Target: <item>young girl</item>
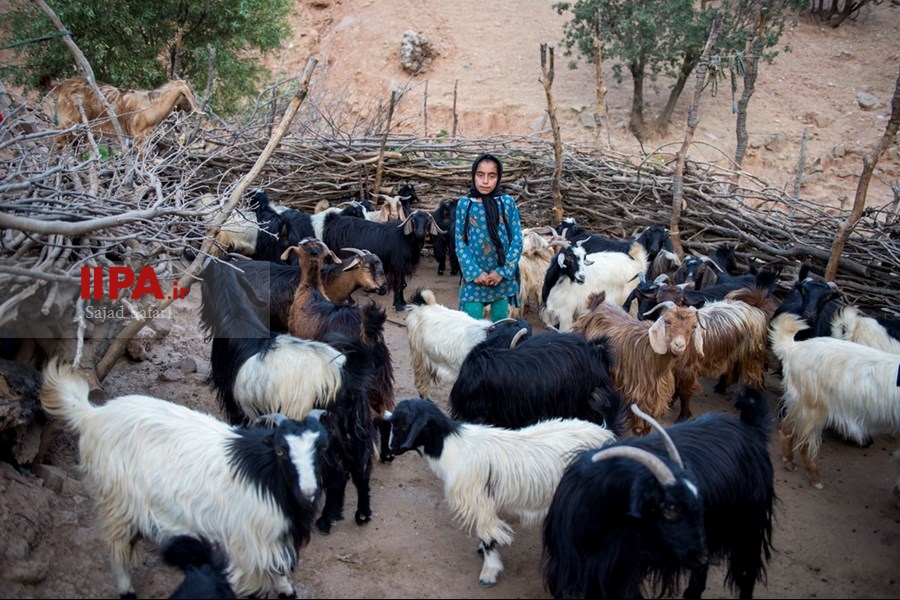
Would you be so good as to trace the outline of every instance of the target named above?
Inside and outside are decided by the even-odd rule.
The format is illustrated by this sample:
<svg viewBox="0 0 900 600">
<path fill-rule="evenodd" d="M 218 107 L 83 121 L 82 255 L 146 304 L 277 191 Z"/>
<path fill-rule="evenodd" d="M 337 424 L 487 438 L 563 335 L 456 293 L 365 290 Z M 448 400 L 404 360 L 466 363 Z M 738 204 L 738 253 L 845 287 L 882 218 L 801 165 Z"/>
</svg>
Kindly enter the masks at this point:
<svg viewBox="0 0 900 600">
<path fill-rule="evenodd" d="M 507 317 L 509 305 L 518 306 L 518 262 L 521 256 L 523 241 L 519 212 L 514 198 L 501 192 L 502 163 L 495 156 L 483 153 L 472 165 L 472 184 L 468 195 L 459 199 L 456 216 L 455 244 L 461 270 L 462 282 L 459 294 L 461 310 L 478 319 L 484 318 L 484 305 L 490 305 L 490 319 L 496 321 Z"/>
</svg>

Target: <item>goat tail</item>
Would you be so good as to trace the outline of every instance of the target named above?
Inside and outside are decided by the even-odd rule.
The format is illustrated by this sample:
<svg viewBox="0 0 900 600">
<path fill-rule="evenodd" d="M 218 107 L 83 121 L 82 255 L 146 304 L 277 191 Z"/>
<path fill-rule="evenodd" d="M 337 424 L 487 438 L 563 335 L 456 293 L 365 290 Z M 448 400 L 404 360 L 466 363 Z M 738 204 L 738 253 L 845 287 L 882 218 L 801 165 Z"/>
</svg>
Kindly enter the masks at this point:
<svg viewBox="0 0 900 600">
<path fill-rule="evenodd" d="M 409 304 L 420 306 L 437 304 L 436 298 L 432 290 L 420 288 L 418 288 L 409 300 Z"/>
<path fill-rule="evenodd" d="M 44 369 L 40 398 L 43 409 L 50 416 L 61 420 L 77 431 L 81 430 L 83 424 L 90 416 L 93 407 L 89 400 L 89 394 L 90 390 L 88 382 L 72 365 L 62 363 L 58 357 L 53 357 Z"/>
</svg>

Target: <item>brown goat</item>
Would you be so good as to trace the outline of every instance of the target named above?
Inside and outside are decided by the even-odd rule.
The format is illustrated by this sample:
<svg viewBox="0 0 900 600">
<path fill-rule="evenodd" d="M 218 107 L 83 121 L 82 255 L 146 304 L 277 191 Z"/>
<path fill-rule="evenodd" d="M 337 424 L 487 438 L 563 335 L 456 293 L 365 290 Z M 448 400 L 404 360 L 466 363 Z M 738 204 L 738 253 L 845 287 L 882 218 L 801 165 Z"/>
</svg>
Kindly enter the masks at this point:
<svg viewBox="0 0 900 600">
<path fill-rule="evenodd" d="M 698 379 L 702 377 L 720 379 L 715 389 L 722 394 L 731 383 L 742 382 L 763 390 L 768 364 L 768 329 L 769 321 L 776 307 L 776 300 L 767 290 L 756 288 L 741 288 L 728 294 L 724 300 L 707 303 L 697 311 L 703 327 L 704 346 L 702 354 L 687 351 L 676 364 L 676 388 L 675 399 L 680 401 L 679 421 L 691 418 L 690 398 L 702 389 Z"/>
<path fill-rule="evenodd" d="M 588 312 L 577 318 L 570 329 L 592 340 L 608 337 L 613 360 L 610 374 L 614 385 L 627 404 L 635 404 L 657 421 L 668 408 L 675 391 L 675 367 L 679 357 L 693 344 L 695 352 L 702 355 L 704 344 L 696 309 L 671 305 L 655 322 L 638 320 L 619 306 L 605 302 L 605 291 L 592 296 Z M 636 436 L 649 432 L 645 422 L 629 414 L 631 428 Z"/>
<path fill-rule="evenodd" d="M 364 307 L 331 301 L 325 294 L 322 279 L 322 261 L 327 257 L 337 263 L 341 262 L 328 248 L 325 243 L 315 238 L 307 238 L 298 245 L 287 249 L 282 256 L 283 261 L 293 252 L 299 255 L 299 267 L 302 273 L 301 280 L 296 290 L 288 317 L 288 331 L 296 337 L 324 341 L 329 333 L 338 332 L 359 339 L 370 353 L 374 368 L 374 373 L 367 391 L 372 416 L 380 434 L 380 458 L 383 463 L 393 459 L 388 446 L 390 427 L 384 416 L 395 407 L 393 368 L 391 354 L 384 338 L 385 311 L 373 302 Z"/>
<path fill-rule="evenodd" d="M 112 106 L 124 133 L 138 140 L 143 140 L 174 110 L 199 112 L 192 87 L 189 82 L 181 80 L 172 80 L 153 90 L 123 90 L 108 84 L 98 82 L 97 87 Z M 55 102 L 53 119 L 60 128 L 66 129 L 83 122 L 82 114 L 100 132 L 112 135 L 117 133 L 103 104 L 97 97 L 84 77 L 75 77 L 58 82 L 50 93 Z M 68 133 L 60 137 L 59 143 L 68 142 Z"/>
</svg>

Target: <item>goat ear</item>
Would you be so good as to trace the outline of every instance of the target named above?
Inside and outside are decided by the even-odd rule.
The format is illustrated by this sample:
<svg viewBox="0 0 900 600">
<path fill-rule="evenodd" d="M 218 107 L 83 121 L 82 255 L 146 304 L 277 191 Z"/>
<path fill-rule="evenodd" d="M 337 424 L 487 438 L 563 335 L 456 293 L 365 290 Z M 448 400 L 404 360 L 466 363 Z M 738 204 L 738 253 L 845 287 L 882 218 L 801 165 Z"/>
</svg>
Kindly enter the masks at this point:
<svg viewBox="0 0 900 600">
<path fill-rule="evenodd" d="M 430 220 L 430 232 L 432 236 L 436 236 L 445 234 L 447 232 L 441 229 L 435 220 L 432 217 Z"/>
<path fill-rule="evenodd" d="M 282 253 L 281 258 L 282 261 L 286 261 L 291 254 L 291 253 L 295 253 L 299 255 L 301 252 L 300 246 L 290 246 Z"/>
<path fill-rule="evenodd" d="M 699 313 L 697 313 L 698 319 L 698 326 L 693 329 L 692 334 L 694 345 L 696 351 L 699 356 L 704 356 L 703 345 L 703 329 L 705 329 L 705 326 L 700 319 Z"/>
<path fill-rule="evenodd" d="M 411 424 L 406 438 L 399 447 L 398 450 L 402 452 L 409 451 L 416 447 L 416 441 L 429 422 L 428 416 L 424 414 L 420 414 Z"/>
<path fill-rule="evenodd" d="M 564 253 L 560 252 L 557 256 L 557 262 L 559 267 L 561 268 L 565 268 L 565 258 Z"/>
<path fill-rule="evenodd" d="M 343 272 L 351 270 L 357 267 L 361 264 L 361 260 L 358 256 L 349 262 L 348 265 L 343 268 L 342 271 Z"/>
<path fill-rule="evenodd" d="M 411 216 L 408 216 L 398 227 L 402 227 L 404 235 L 408 236 L 414 233 L 414 224 L 412 220 Z"/>
<path fill-rule="evenodd" d="M 666 341 L 666 325 L 664 316 L 660 316 L 649 329 L 648 334 L 650 344 L 653 351 L 660 355 L 664 355 L 667 353 L 668 349 Z"/>
</svg>

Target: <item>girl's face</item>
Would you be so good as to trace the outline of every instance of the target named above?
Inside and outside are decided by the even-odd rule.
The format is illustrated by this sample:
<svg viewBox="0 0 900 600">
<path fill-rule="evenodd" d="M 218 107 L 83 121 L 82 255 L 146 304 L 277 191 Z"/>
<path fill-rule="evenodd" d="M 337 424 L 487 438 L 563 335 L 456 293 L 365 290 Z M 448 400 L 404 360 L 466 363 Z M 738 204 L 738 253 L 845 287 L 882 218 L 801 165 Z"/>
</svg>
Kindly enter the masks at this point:
<svg viewBox="0 0 900 600">
<path fill-rule="evenodd" d="M 499 178 L 498 165 L 491 160 L 482 160 L 476 167 L 474 178 L 474 183 L 476 188 L 480 194 L 485 195 L 489 194 L 496 188 Z"/>
</svg>

